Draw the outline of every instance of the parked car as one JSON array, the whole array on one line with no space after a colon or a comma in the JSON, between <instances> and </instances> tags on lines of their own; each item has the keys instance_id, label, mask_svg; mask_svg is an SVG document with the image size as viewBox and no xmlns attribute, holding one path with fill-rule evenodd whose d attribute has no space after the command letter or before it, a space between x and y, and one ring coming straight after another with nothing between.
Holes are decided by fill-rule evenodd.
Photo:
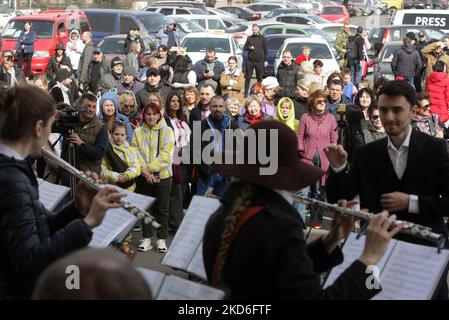
<instances>
[{"instance_id":1,"label":"parked car","mask_svg":"<svg viewBox=\"0 0 449 320\"><path fill-rule=\"evenodd\" d=\"M277 52L279 48L281 48L285 40L291 38L297 38L300 36L304 36L306 35L290 34L275 34L271 35L268 35L265 37L266 39L268 51L268 65L265 70L265 76L275 76L276 72L275 71L275 61ZM243 51L244 61L245 61L249 52Z\"/></svg>"},{"instance_id":2,"label":"parked car","mask_svg":"<svg viewBox=\"0 0 449 320\"><path fill-rule=\"evenodd\" d=\"M142 10L145 11L148 7L165 6L174 6L184 8L188 7L192 7L202 9L205 13L206 11L206 5L202 2L204 1L155 1L157 2L153 2Z\"/></svg>"},{"instance_id":3,"label":"parked car","mask_svg":"<svg viewBox=\"0 0 449 320\"><path fill-rule=\"evenodd\" d=\"M237 15L233 14L217 8L210 8L208 7L206 11L207 11L206 13L210 15L215 15L221 18L229 18L236 19L238 18Z\"/></svg>"},{"instance_id":4,"label":"parked car","mask_svg":"<svg viewBox=\"0 0 449 320\"><path fill-rule=\"evenodd\" d=\"M345 6L343 5L328 5L324 6L320 15L320 17L325 19L331 22L338 23L343 23L341 24L349 23L350 17L348 12Z\"/></svg>"},{"instance_id":5,"label":"parked car","mask_svg":"<svg viewBox=\"0 0 449 320\"><path fill-rule=\"evenodd\" d=\"M275 65L274 67L276 72L279 65L282 60L281 54L286 50L291 51L294 58L300 55L304 46L309 46L311 50L311 61L318 59L323 62L323 70L325 74L329 74L335 71L340 71L340 69L331 48L326 40L319 38L300 37L296 38L291 38L285 39L284 43L279 49L276 55Z\"/></svg>"},{"instance_id":6,"label":"parked car","mask_svg":"<svg viewBox=\"0 0 449 320\"><path fill-rule=\"evenodd\" d=\"M373 74L374 82L376 82L380 77L384 77L389 80L394 80L394 75L391 68L391 62L393 58L396 51L403 45L402 41L388 41L382 49L379 54L378 58L374 58L373 70Z\"/></svg>"},{"instance_id":7,"label":"parked car","mask_svg":"<svg viewBox=\"0 0 449 320\"><path fill-rule=\"evenodd\" d=\"M101 48L108 65L109 65L112 59L117 56L121 58L124 63L126 58L126 53L124 50L124 46L127 35L120 34L118 35L114 35L108 36L104 38L99 42L98 47ZM155 52L157 49L157 44L153 40L153 39L147 36L142 37L146 49ZM140 55L143 55L144 50L142 50Z\"/></svg>"},{"instance_id":8,"label":"parked car","mask_svg":"<svg viewBox=\"0 0 449 320\"><path fill-rule=\"evenodd\" d=\"M206 29L205 29L196 23L187 19L183 17L177 16L170 16L176 23L177 28L185 34L193 32L206 32Z\"/></svg>"},{"instance_id":9,"label":"parked car","mask_svg":"<svg viewBox=\"0 0 449 320\"><path fill-rule=\"evenodd\" d=\"M329 23L327 24L322 24L316 25L313 27L321 30L330 36L333 40L334 43L338 33L342 30L343 26L343 24L339 23ZM353 25L350 25L350 31L352 35L356 35L357 26Z\"/></svg>"},{"instance_id":10,"label":"parked car","mask_svg":"<svg viewBox=\"0 0 449 320\"><path fill-rule=\"evenodd\" d=\"M225 32L233 35L234 38L239 46L239 47L243 47L247 39L252 33L252 26L254 22L247 22L244 24L235 25L231 27L226 29ZM261 20L263 21L257 22L257 23L261 29L265 26L277 24L281 24L283 23L273 22L268 22Z\"/></svg>"},{"instance_id":11,"label":"parked car","mask_svg":"<svg viewBox=\"0 0 449 320\"><path fill-rule=\"evenodd\" d=\"M49 60L55 53L56 44L62 43L65 47L69 39L69 34L72 29L77 29L81 34L86 31L91 31L91 27L88 20L87 16L81 11L48 10L38 14L17 16L9 20L2 32L2 50L10 49L15 50L17 40L23 28L25 22L30 21L32 24L32 28L36 33L36 39L34 45L34 52L31 65L31 72L34 74L44 74Z\"/></svg>"},{"instance_id":12,"label":"parked car","mask_svg":"<svg viewBox=\"0 0 449 320\"><path fill-rule=\"evenodd\" d=\"M281 2L272 2L270 3L254 3L247 6L250 9L261 14L262 18L266 16L269 12L275 9L286 8L296 8L296 6L288 4L284 4Z\"/></svg>"},{"instance_id":13,"label":"parked car","mask_svg":"<svg viewBox=\"0 0 449 320\"><path fill-rule=\"evenodd\" d=\"M245 7L240 7L230 6L228 7L220 7L219 9L236 15L240 18L249 21L259 20L261 18L261 14L254 11L250 9Z\"/></svg>"},{"instance_id":14,"label":"parked car","mask_svg":"<svg viewBox=\"0 0 449 320\"><path fill-rule=\"evenodd\" d=\"M279 8L281 9L276 9L272 10L265 15L265 19L268 19L276 17L281 15L295 13L302 13L306 14L309 13L306 9L294 8Z\"/></svg>"},{"instance_id":15,"label":"parked car","mask_svg":"<svg viewBox=\"0 0 449 320\"><path fill-rule=\"evenodd\" d=\"M403 5L403 9L432 9L433 7L432 1L430 0L404 0Z\"/></svg>"},{"instance_id":16,"label":"parked car","mask_svg":"<svg viewBox=\"0 0 449 320\"><path fill-rule=\"evenodd\" d=\"M94 43L98 44L100 40L107 36L117 34L127 34L132 27L139 27L140 31L143 36L149 35L154 37L158 33L160 29L166 25L166 20L164 14L142 11L119 10L115 9L84 9L92 28L93 38Z\"/></svg>"},{"instance_id":17,"label":"parked car","mask_svg":"<svg viewBox=\"0 0 449 320\"><path fill-rule=\"evenodd\" d=\"M414 32L417 37L419 32L423 32L425 34L428 41L434 39L443 40L446 35L443 31L436 27L421 26L415 25L384 25L377 27L373 28L369 33L368 38L376 54L378 54L384 45L386 43L390 41L399 41L403 40L408 32Z\"/></svg>"},{"instance_id":18,"label":"parked car","mask_svg":"<svg viewBox=\"0 0 449 320\"><path fill-rule=\"evenodd\" d=\"M224 23L226 26L226 28L229 28L233 26L234 25L241 25L245 23L247 21L242 19L230 17L221 17L221 19Z\"/></svg>"},{"instance_id":19,"label":"parked car","mask_svg":"<svg viewBox=\"0 0 449 320\"><path fill-rule=\"evenodd\" d=\"M432 4L434 9L444 9L444 10L448 9L448 0L432 0Z\"/></svg>"},{"instance_id":20,"label":"parked car","mask_svg":"<svg viewBox=\"0 0 449 320\"><path fill-rule=\"evenodd\" d=\"M279 22L293 24L312 25L319 24L328 23L330 22L318 16L309 14L286 14L270 19L265 20L268 22Z\"/></svg>"},{"instance_id":21,"label":"parked car","mask_svg":"<svg viewBox=\"0 0 449 320\"><path fill-rule=\"evenodd\" d=\"M186 52L192 60L193 65L200 60L204 59L207 48L214 48L216 51L216 55L219 61L221 61L226 68L229 56L236 56L238 61L238 66L241 67L243 59L242 56L242 50L238 46L231 34L216 34L208 32L204 33L191 33L186 35L181 46L186 48Z\"/></svg>"},{"instance_id":22,"label":"parked car","mask_svg":"<svg viewBox=\"0 0 449 320\"><path fill-rule=\"evenodd\" d=\"M210 15L180 15L180 16L190 20L198 24L202 27L208 31L220 31L224 32L225 31L227 27L225 23L219 17Z\"/></svg>"},{"instance_id":23,"label":"parked car","mask_svg":"<svg viewBox=\"0 0 449 320\"><path fill-rule=\"evenodd\" d=\"M183 14L181 15L192 14L207 14L207 12L199 8L189 7L164 6L155 6L153 7L146 7L144 11L160 13L166 16L171 15L178 15Z\"/></svg>"}]
</instances>

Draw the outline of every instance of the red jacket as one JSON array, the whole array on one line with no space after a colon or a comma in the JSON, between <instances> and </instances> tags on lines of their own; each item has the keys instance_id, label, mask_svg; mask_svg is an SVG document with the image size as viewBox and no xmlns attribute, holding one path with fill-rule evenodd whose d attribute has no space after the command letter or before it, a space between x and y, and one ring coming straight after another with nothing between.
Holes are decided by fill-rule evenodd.
<instances>
[{"instance_id":1,"label":"red jacket","mask_svg":"<svg viewBox=\"0 0 449 320\"><path fill-rule=\"evenodd\" d=\"M295 61L297 64L301 64L304 61L310 61L311 57L310 59L310 56L307 57L302 54L298 56L295 60Z\"/></svg>"},{"instance_id":2,"label":"red jacket","mask_svg":"<svg viewBox=\"0 0 449 320\"><path fill-rule=\"evenodd\" d=\"M430 112L438 115L441 121L441 122L445 123L449 118L448 105L449 107L449 78L446 72L432 72L429 76L426 81L426 85L428 93L431 106Z\"/></svg>"}]
</instances>

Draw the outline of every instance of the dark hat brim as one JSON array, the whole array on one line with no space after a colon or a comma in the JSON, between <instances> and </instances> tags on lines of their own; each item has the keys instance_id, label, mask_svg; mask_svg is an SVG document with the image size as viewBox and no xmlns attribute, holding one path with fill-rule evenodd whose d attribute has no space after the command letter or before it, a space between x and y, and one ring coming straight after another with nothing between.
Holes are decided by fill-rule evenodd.
<instances>
[{"instance_id":1,"label":"dark hat brim","mask_svg":"<svg viewBox=\"0 0 449 320\"><path fill-rule=\"evenodd\" d=\"M312 184L322 177L324 173L320 168L315 167L300 160L295 163L287 166L279 166L275 174L271 175L261 175L260 170L262 167L256 164L215 164L214 167L216 171L226 176L232 176L242 180L251 182L270 188L292 191L296 191Z\"/></svg>"}]
</instances>

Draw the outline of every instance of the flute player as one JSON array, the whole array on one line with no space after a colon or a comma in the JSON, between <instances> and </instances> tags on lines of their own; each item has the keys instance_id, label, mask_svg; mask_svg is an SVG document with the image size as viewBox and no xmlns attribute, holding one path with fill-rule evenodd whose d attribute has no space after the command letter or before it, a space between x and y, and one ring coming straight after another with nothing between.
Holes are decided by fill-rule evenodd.
<instances>
[{"instance_id":1,"label":"flute player","mask_svg":"<svg viewBox=\"0 0 449 320\"><path fill-rule=\"evenodd\" d=\"M55 102L48 94L36 87L28 85L19 85L12 89L0 91L0 298L28 298L36 280L45 267L57 259L77 249L87 246L92 237L92 229L100 224L107 209L120 207L123 194L114 189L104 188L96 194L82 183L78 184L74 200L57 213L48 212L39 201L38 186L34 172L26 158L39 155L43 145L47 142L55 116ZM94 173L87 173L92 179L99 179Z\"/></svg>"},{"instance_id":2,"label":"flute player","mask_svg":"<svg viewBox=\"0 0 449 320\"><path fill-rule=\"evenodd\" d=\"M322 170L298 160L296 135L290 128L280 122L267 120L253 125L247 130L256 130L254 137L259 137L261 131L275 129L278 133L278 140L268 142L267 150L271 150L271 144L277 144L279 168L274 175L260 175L261 164L228 164L214 165L219 173L237 178L230 185L221 200L222 205L210 218L206 226L203 241L203 259L209 282L213 285L227 287L231 293L230 299L370 299L381 290L366 287L366 266L377 264L384 254L390 239L403 228L402 224L393 226L395 216L387 217L385 211L369 222L364 252L332 285L323 290L320 281L320 273L341 263L343 258L339 243L353 230L354 218L335 215L329 234L307 245L303 234L304 222L292 205L293 200L287 191L295 191L316 181L322 176ZM339 205L351 207L354 203L343 201ZM245 151L245 159L252 159ZM243 150L248 151L248 142Z\"/></svg>"}]
</instances>

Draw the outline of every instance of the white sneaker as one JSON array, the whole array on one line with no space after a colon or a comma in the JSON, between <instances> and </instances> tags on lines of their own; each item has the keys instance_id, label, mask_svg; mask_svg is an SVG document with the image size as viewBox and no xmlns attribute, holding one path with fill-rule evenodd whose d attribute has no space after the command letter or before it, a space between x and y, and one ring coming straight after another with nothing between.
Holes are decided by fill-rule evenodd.
<instances>
[{"instance_id":1,"label":"white sneaker","mask_svg":"<svg viewBox=\"0 0 449 320\"><path fill-rule=\"evenodd\" d=\"M167 251L167 247L164 239L161 239L157 240L157 252L160 253L166 253Z\"/></svg>"},{"instance_id":2,"label":"white sneaker","mask_svg":"<svg viewBox=\"0 0 449 320\"><path fill-rule=\"evenodd\" d=\"M145 238L139 241L142 242L139 244L138 249L139 251L143 251L143 252L151 250L153 248L151 243L151 239L149 238Z\"/></svg>"}]
</instances>

